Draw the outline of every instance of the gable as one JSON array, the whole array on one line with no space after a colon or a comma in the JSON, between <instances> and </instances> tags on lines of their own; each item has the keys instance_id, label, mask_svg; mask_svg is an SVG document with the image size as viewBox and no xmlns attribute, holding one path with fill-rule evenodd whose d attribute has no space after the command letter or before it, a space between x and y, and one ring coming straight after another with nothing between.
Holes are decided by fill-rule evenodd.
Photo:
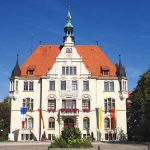
<instances>
[{"instance_id":1,"label":"gable","mask_svg":"<svg viewBox=\"0 0 150 150\"><path fill-rule=\"evenodd\" d=\"M56 57L59 55L62 48L63 47L57 46L39 46L21 67L21 74L23 77L27 77L29 76L27 73L28 69L30 68L34 68L34 72L33 76L35 77L46 76L48 71L51 69L54 64L56 60ZM104 66L109 68L109 76L114 77L116 76L116 67L101 49L97 46L90 46L86 45L88 46L76 46L74 47L78 50L77 51L82 58L85 65L87 69L91 72L92 76L95 76L102 77L101 68L104 67Z\"/></svg>"}]
</instances>

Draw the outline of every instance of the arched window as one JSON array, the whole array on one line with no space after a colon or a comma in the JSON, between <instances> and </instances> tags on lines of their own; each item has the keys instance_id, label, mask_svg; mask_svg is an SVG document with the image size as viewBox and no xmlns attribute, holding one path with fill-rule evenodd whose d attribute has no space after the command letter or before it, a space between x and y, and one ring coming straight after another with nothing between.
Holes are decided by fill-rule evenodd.
<instances>
[{"instance_id":1,"label":"arched window","mask_svg":"<svg viewBox=\"0 0 150 150\"><path fill-rule=\"evenodd\" d=\"M85 117L83 120L83 128L85 129L89 129L90 127L90 121L88 117Z\"/></svg>"},{"instance_id":2,"label":"arched window","mask_svg":"<svg viewBox=\"0 0 150 150\"><path fill-rule=\"evenodd\" d=\"M22 106L27 108L28 111L33 111L33 101L34 103L33 99L29 98L25 98L27 99L23 99L23 101Z\"/></svg>"},{"instance_id":3,"label":"arched window","mask_svg":"<svg viewBox=\"0 0 150 150\"><path fill-rule=\"evenodd\" d=\"M28 129L33 129L33 118L28 118Z\"/></svg>"},{"instance_id":4,"label":"arched window","mask_svg":"<svg viewBox=\"0 0 150 150\"><path fill-rule=\"evenodd\" d=\"M110 129L110 119L109 118L105 118L105 122L104 120L105 124L105 129Z\"/></svg>"},{"instance_id":5,"label":"arched window","mask_svg":"<svg viewBox=\"0 0 150 150\"><path fill-rule=\"evenodd\" d=\"M111 112L112 109L115 109L115 99L109 98L104 100L104 105L105 113L110 112Z\"/></svg>"},{"instance_id":6,"label":"arched window","mask_svg":"<svg viewBox=\"0 0 150 150\"><path fill-rule=\"evenodd\" d=\"M90 99L82 99L82 108L83 112L89 112L90 110Z\"/></svg>"},{"instance_id":7,"label":"arched window","mask_svg":"<svg viewBox=\"0 0 150 150\"><path fill-rule=\"evenodd\" d=\"M50 117L49 120L49 129L54 129L55 127L55 119L52 117Z\"/></svg>"}]
</instances>

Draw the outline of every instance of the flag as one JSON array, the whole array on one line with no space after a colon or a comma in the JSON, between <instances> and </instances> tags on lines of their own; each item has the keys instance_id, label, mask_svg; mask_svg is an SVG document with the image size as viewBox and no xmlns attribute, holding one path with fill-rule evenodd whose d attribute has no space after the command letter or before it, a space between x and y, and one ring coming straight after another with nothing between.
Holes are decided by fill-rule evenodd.
<instances>
[{"instance_id":1,"label":"flag","mask_svg":"<svg viewBox=\"0 0 150 150\"><path fill-rule=\"evenodd\" d=\"M43 124L43 129L45 129L45 126L43 116L42 109L39 109L39 114Z\"/></svg>"},{"instance_id":2,"label":"flag","mask_svg":"<svg viewBox=\"0 0 150 150\"><path fill-rule=\"evenodd\" d=\"M96 108L96 112L97 124L97 129L101 129L102 127L102 108Z\"/></svg>"},{"instance_id":3,"label":"flag","mask_svg":"<svg viewBox=\"0 0 150 150\"><path fill-rule=\"evenodd\" d=\"M22 130L24 127L25 121L27 110L27 108L25 107L21 107L20 112L21 112L21 116L22 126Z\"/></svg>"},{"instance_id":4,"label":"flag","mask_svg":"<svg viewBox=\"0 0 150 150\"><path fill-rule=\"evenodd\" d=\"M112 111L112 129L115 129L116 127L116 114L117 110L116 109L112 109L111 113Z\"/></svg>"}]
</instances>

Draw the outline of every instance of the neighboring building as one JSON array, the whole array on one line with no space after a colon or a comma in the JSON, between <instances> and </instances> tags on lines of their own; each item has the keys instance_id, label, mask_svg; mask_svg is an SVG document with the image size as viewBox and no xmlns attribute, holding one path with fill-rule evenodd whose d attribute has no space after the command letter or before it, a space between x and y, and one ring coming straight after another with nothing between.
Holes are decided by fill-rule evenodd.
<instances>
[{"instance_id":1,"label":"neighboring building","mask_svg":"<svg viewBox=\"0 0 150 150\"><path fill-rule=\"evenodd\" d=\"M70 9L68 9L67 22L64 28L65 33L64 40L64 45L40 45L26 61L20 69L18 62L18 57L17 60L16 65L12 72L10 79L11 116L11 138L14 134L14 139L18 141L29 140L40 140L45 130L46 137L50 140L52 140L56 137L60 136L62 130L65 128L79 127L82 133L82 136L88 136L92 133L97 141L103 141L119 140L124 137L127 137L126 103L126 99L128 96L127 78L125 72L125 68L121 65L121 58L118 65L114 65L98 45L75 45L75 40L73 34L74 28L71 21Z\"/></svg>"}]
</instances>

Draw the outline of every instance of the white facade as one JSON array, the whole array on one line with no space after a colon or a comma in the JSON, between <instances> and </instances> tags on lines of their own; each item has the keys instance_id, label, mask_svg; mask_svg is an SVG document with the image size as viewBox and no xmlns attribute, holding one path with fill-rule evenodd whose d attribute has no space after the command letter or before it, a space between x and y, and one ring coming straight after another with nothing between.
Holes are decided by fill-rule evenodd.
<instances>
[{"instance_id":1,"label":"white facade","mask_svg":"<svg viewBox=\"0 0 150 150\"><path fill-rule=\"evenodd\" d=\"M18 141L29 140L41 140L44 130L47 138L47 139L52 140L56 137L60 136L63 129L67 127L76 127L80 128L82 135L86 137L92 134L93 132L95 140L102 141L120 140L127 138L127 131L126 108L126 99L128 95L127 78L125 77L120 78L116 77L102 76L104 77L93 76L89 70L86 66L82 58L78 52L70 35L68 35L60 52L51 68L47 72L47 76L36 77L33 75L25 77L21 76L17 77L17 76L10 78L10 87L11 109L11 129L10 133L14 133L14 140ZM96 108L102 108L102 119L101 117L102 126L99 130L97 127ZM27 107L28 111L26 115L24 127L22 125L21 113L20 112L21 107ZM113 115L111 111L112 109L116 110L116 124L113 128L111 124L112 123L111 119ZM40 113L40 109L42 111L43 121L41 118ZM43 129L43 122L45 127Z\"/></svg>"}]
</instances>

